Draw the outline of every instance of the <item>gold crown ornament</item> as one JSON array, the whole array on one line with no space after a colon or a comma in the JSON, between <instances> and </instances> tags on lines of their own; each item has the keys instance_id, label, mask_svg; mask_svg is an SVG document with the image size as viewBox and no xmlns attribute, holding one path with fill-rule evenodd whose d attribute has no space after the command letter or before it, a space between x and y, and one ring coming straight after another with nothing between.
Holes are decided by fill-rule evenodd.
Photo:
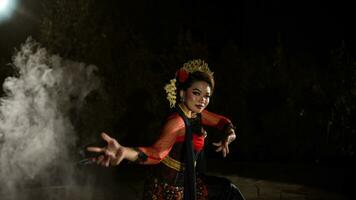
<instances>
[{"instance_id":1,"label":"gold crown ornament","mask_svg":"<svg viewBox=\"0 0 356 200\"><path fill-rule=\"evenodd\" d=\"M204 72L210 75L211 76L213 76L213 72L211 72L209 68L207 63L203 60L199 59L194 59L196 60L191 60L183 64L183 67L180 69L183 69L189 73L193 73L197 71Z\"/></svg>"}]
</instances>

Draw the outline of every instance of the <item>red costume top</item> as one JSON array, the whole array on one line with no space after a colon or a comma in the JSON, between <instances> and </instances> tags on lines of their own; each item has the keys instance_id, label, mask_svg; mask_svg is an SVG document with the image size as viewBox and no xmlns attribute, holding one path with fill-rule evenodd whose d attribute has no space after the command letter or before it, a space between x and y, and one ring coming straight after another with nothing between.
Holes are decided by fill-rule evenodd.
<instances>
[{"instance_id":1,"label":"red costume top","mask_svg":"<svg viewBox=\"0 0 356 200\"><path fill-rule=\"evenodd\" d=\"M147 160L139 163L143 164L157 164L161 162L170 152L174 145L180 145L184 141L185 135L185 125L183 120L178 113L174 113L168 117L164 125L163 125L159 139L150 147L139 147L138 149L144 153L147 157ZM204 126L214 127L221 130L232 122L227 118L223 116L204 110L196 120L199 120L201 125ZM193 130L193 146L196 151L201 151L204 146L205 131L203 130ZM180 156L178 155L171 155L174 157Z\"/></svg>"}]
</instances>

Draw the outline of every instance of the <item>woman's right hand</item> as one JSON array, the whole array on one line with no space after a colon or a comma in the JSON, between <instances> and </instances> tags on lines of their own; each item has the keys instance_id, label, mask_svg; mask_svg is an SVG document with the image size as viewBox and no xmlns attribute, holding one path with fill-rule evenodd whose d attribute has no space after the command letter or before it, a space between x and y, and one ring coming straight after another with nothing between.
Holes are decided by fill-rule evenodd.
<instances>
[{"instance_id":1,"label":"woman's right hand","mask_svg":"<svg viewBox=\"0 0 356 200\"><path fill-rule=\"evenodd\" d=\"M87 147L87 151L98 153L100 153L99 157L94 157L90 159L95 162L99 165L101 165L107 167L110 165L118 165L124 159L125 155L125 150L126 148L118 143L117 140L111 137L105 133L103 132L101 135L102 139L106 141L107 145L104 147Z\"/></svg>"}]
</instances>

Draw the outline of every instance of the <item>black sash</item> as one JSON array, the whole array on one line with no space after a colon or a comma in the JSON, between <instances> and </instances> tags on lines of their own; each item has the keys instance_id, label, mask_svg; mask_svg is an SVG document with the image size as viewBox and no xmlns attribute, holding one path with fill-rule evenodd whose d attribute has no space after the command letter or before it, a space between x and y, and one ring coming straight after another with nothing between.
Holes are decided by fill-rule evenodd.
<instances>
[{"instance_id":1,"label":"black sash","mask_svg":"<svg viewBox=\"0 0 356 200\"><path fill-rule=\"evenodd\" d=\"M181 109L179 109L181 108L177 109L179 114L183 119L185 124L186 129L185 136L185 142L184 140L185 147L184 156L185 160L184 177L184 200L196 200L196 176L194 164L194 154L192 142L193 138L193 134L191 129L189 120L185 115Z\"/></svg>"}]
</instances>

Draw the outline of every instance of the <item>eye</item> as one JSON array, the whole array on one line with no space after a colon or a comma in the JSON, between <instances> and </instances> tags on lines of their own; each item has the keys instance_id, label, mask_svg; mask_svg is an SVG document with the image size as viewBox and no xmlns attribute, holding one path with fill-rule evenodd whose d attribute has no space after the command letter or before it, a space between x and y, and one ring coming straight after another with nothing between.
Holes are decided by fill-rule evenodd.
<instances>
[{"instance_id":1,"label":"eye","mask_svg":"<svg viewBox=\"0 0 356 200\"><path fill-rule=\"evenodd\" d=\"M201 95L200 94L200 92L194 91L192 93L197 96Z\"/></svg>"}]
</instances>

